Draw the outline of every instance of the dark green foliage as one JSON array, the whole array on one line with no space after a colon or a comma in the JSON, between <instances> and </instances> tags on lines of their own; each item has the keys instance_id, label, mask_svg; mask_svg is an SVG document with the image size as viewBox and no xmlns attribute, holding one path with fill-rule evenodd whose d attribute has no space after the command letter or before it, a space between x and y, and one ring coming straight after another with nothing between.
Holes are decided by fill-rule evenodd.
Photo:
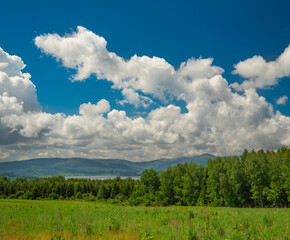
<instances>
[{"instance_id":1,"label":"dark green foliage","mask_svg":"<svg viewBox=\"0 0 290 240\"><path fill-rule=\"evenodd\" d=\"M142 183L145 187L145 191L148 192L155 192L159 189L160 185L160 180L157 172L153 169L145 169L142 173L140 180L141 180L141 185Z\"/></svg>"},{"instance_id":2,"label":"dark green foliage","mask_svg":"<svg viewBox=\"0 0 290 240\"><path fill-rule=\"evenodd\" d=\"M29 200L33 199L33 195L32 194L28 189L24 195L23 194L23 199L25 199Z\"/></svg>"},{"instance_id":3,"label":"dark green foliage","mask_svg":"<svg viewBox=\"0 0 290 240\"><path fill-rule=\"evenodd\" d=\"M82 199L83 197L82 193L81 192L77 192L76 196L74 197L77 199Z\"/></svg>"},{"instance_id":4,"label":"dark green foliage","mask_svg":"<svg viewBox=\"0 0 290 240\"><path fill-rule=\"evenodd\" d=\"M110 194L109 187L103 182L102 182L98 192L97 198L100 199L105 199L109 198Z\"/></svg>"},{"instance_id":5,"label":"dark green foliage","mask_svg":"<svg viewBox=\"0 0 290 240\"><path fill-rule=\"evenodd\" d=\"M99 180L77 179L71 179L65 180L62 176L37 179L17 178L11 181L6 177L0 177L0 198L21 199L81 199L91 201L98 199L108 200L114 202L133 205L156 206L162 205L203 206L255 207L288 207L290 199L290 149L284 147L277 151L246 151L239 157L218 157L212 160L208 160L208 166L198 165L192 162L191 163L177 164L159 172L153 169L147 169L143 171L140 180L133 180L132 178L122 179L119 176L114 179ZM187 233L192 237L195 233Z\"/></svg>"},{"instance_id":6,"label":"dark green foliage","mask_svg":"<svg viewBox=\"0 0 290 240\"><path fill-rule=\"evenodd\" d=\"M54 192L49 195L49 199L54 200L55 200L59 199L59 195L56 193Z\"/></svg>"},{"instance_id":7,"label":"dark green foliage","mask_svg":"<svg viewBox=\"0 0 290 240\"><path fill-rule=\"evenodd\" d=\"M15 194L15 198L20 198L24 195L24 191L19 191Z\"/></svg>"}]
</instances>

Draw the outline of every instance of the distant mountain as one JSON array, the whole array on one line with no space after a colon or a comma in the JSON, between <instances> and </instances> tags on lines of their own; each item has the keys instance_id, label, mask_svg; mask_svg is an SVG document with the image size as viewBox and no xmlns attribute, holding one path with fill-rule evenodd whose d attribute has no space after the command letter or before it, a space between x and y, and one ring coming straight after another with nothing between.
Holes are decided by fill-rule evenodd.
<instances>
[{"instance_id":1,"label":"distant mountain","mask_svg":"<svg viewBox=\"0 0 290 240\"><path fill-rule=\"evenodd\" d=\"M178 163L193 162L199 164L206 165L208 160L216 157L209 154L203 154L203 155L188 157L155 160L147 162L135 162L119 159L94 159L72 158L45 158L33 159L22 161L4 162L0 163L0 176L23 176L30 177L28 176L42 177L62 175L63 176L97 176L103 175L140 176L143 170L152 168L158 171L160 170L164 170L169 166L177 165Z\"/></svg>"},{"instance_id":2,"label":"distant mountain","mask_svg":"<svg viewBox=\"0 0 290 240\"><path fill-rule=\"evenodd\" d=\"M188 162L186 163L193 162L197 164L206 165L207 165L207 161L210 159L214 159L215 157L214 155L208 154L201 154L203 155L187 157L175 158L167 159L167 158L156 160L151 161L147 162L140 162L134 163L138 165L139 164L141 165L143 170L152 168L158 171L160 170L164 170L169 166L173 166L178 164L179 163L183 163Z\"/></svg>"}]
</instances>

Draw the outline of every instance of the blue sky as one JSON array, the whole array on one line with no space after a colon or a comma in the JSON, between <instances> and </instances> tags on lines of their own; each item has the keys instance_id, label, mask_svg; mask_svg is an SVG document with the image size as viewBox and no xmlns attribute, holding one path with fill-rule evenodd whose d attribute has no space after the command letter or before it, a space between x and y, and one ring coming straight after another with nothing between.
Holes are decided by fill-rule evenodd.
<instances>
[{"instance_id":1,"label":"blue sky","mask_svg":"<svg viewBox=\"0 0 290 240\"><path fill-rule=\"evenodd\" d=\"M34 1L6 1L1 4L3 10L0 16L0 23L1 31L0 46L9 53L20 56L27 66L24 70L32 74L32 81L36 86L39 100L44 110L52 113L61 112L68 114L77 113L80 104L87 101L96 102L103 98L110 99L111 105L121 108L123 107L114 105L114 98L120 98L121 94L110 89L110 84L102 81L96 82L94 76L84 83L71 83L67 81L73 71L64 68L50 57L43 56L35 46L33 40L36 36L46 33L57 33L61 35L70 32L80 25L85 27L106 39L108 43L108 50L116 53L123 58L128 59L135 54L139 56L157 56L165 59L176 68L184 61L192 57L214 58L214 64L221 67L225 70L224 76L230 83L238 77L232 75L233 64L256 55L261 55L267 60L273 60L280 55L290 42L290 17L289 13L290 1L279 1L155 1L52 1L41 3ZM289 79L281 79L278 85L265 90L259 90L260 94L273 104L276 109L289 116L290 112L290 105L276 105L274 99L282 95L289 94L290 86ZM131 106L124 106L130 110Z\"/></svg>"},{"instance_id":2,"label":"blue sky","mask_svg":"<svg viewBox=\"0 0 290 240\"><path fill-rule=\"evenodd\" d=\"M186 107L190 102L176 97L169 97L165 102L153 94L134 87L134 91L144 97L149 97L153 102L147 105L119 104L124 99L123 88L113 87L114 83L105 79L96 81L94 73L81 81L71 81L72 77L79 71L63 64L63 56L59 56L60 60L56 61L55 52L47 50L46 45L37 46L34 41L36 37L54 33L63 38L77 31L77 26L82 26L96 35L104 38L107 42L107 50L128 61L133 55L163 58L178 71L181 63L193 58L214 59L212 65L217 66L223 69L222 77L230 84L237 82L241 84L247 79L240 70L239 74L231 73L236 69L233 65L257 55L263 57L266 62L275 61L284 51L290 43L290 2L285 0L271 1L227 1L86 1L52 1L41 2L37 1L6 1L1 3L0 26L0 46L7 54L19 56L26 65L22 72L32 74L30 79L36 87L36 95L43 112L54 115L60 113L70 116L79 114L80 105L89 102L96 105L101 99L106 99L110 106L110 110L123 110L129 118L134 119L138 117L147 118L152 111L171 104L180 108L181 114L185 114L189 111ZM260 97L265 97L267 103L274 108L270 114L276 114L277 109L284 117L290 117L289 101L285 100L283 104L277 104L276 100L283 96L289 99L290 85L289 76L285 74L276 78L277 83L254 89ZM91 157L95 155L106 157L116 156L118 152L111 154L106 153L103 146L98 145L100 152L90 153L90 147L71 153L66 152L73 146L68 144L62 148L66 151L60 152L57 156L82 156ZM194 147L195 151L189 151L180 147L176 153L188 155L206 151L215 154L239 153L235 150L231 151L211 146L207 148L199 147L205 142L201 141ZM9 147L10 155L4 154L2 158L6 160L17 158L25 152L24 157L31 157L25 150L15 151L21 144L21 140L8 140L14 144L1 148L4 153ZM272 139L272 145L268 142L252 146L244 144L235 147L235 149L246 147L275 149L288 143L289 133L281 143L277 144L276 139ZM51 130L46 126L35 135L21 133L26 141L31 142L31 137L40 144L44 145L42 133ZM160 143L161 152L156 151L150 158L173 156L173 152L169 151L171 143ZM121 154L124 158L137 159L142 159L152 150L148 145L148 149L130 154ZM49 149L34 153L38 156L48 156L55 149L57 140L51 145L46 143ZM16 126L6 125L15 132L25 128L20 123ZM283 120L281 131L287 132L290 128ZM117 143L115 148L125 152L128 146L124 147ZM187 137L180 134L177 138L186 141ZM145 144L135 139L134 144ZM230 88L233 94L238 89ZM208 124L207 128L212 130L213 126ZM264 134L256 133L260 138ZM239 91L238 94L243 95L243 91ZM109 112L103 112L105 117Z\"/></svg>"}]
</instances>

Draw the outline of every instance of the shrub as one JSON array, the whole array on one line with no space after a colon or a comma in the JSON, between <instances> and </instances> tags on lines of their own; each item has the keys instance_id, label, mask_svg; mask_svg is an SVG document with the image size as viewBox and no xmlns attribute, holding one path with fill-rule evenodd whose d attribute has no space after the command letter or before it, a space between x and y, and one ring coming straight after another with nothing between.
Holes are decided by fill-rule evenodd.
<instances>
[{"instance_id":1,"label":"shrub","mask_svg":"<svg viewBox=\"0 0 290 240\"><path fill-rule=\"evenodd\" d=\"M49 195L49 199L54 200L55 200L59 199L59 195L56 193L54 192Z\"/></svg>"},{"instance_id":2,"label":"shrub","mask_svg":"<svg viewBox=\"0 0 290 240\"><path fill-rule=\"evenodd\" d=\"M19 191L15 194L15 198L19 198L24 195L24 191Z\"/></svg>"},{"instance_id":3,"label":"shrub","mask_svg":"<svg viewBox=\"0 0 290 240\"><path fill-rule=\"evenodd\" d=\"M32 194L28 189L25 194L22 196L24 200L25 199L33 199L33 195Z\"/></svg>"},{"instance_id":4,"label":"shrub","mask_svg":"<svg viewBox=\"0 0 290 240\"><path fill-rule=\"evenodd\" d=\"M9 197L8 195L8 199L15 199L15 195L13 194L12 193Z\"/></svg>"},{"instance_id":5,"label":"shrub","mask_svg":"<svg viewBox=\"0 0 290 240\"><path fill-rule=\"evenodd\" d=\"M80 192L78 192L75 197L77 198L75 199L82 199L83 197L82 193Z\"/></svg>"}]
</instances>

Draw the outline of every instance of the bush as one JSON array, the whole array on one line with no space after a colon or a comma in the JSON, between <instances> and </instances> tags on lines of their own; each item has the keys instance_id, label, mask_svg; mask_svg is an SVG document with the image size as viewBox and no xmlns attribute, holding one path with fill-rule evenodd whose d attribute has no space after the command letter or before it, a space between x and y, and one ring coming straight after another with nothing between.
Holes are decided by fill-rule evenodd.
<instances>
[{"instance_id":1,"label":"bush","mask_svg":"<svg viewBox=\"0 0 290 240\"><path fill-rule=\"evenodd\" d=\"M90 195L88 199L90 201L95 201L96 200L94 196L92 195Z\"/></svg>"},{"instance_id":2,"label":"bush","mask_svg":"<svg viewBox=\"0 0 290 240\"><path fill-rule=\"evenodd\" d=\"M9 197L8 195L8 199L15 199L15 195L13 194L12 193Z\"/></svg>"},{"instance_id":3,"label":"bush","mask_svg":"<svg viewBox=\"0 0 290 240\"><path fill-rule=\"evenodd\" d=\"M134 194L128 199L128 203L133 206L137 206L141 204L142 202L142 198L140 197L135 197Z\"/></svg>"},{"instance_id":4,"label":"bush","mask_svg":"<svg viewBox=\"0 0 290 240\"><path fill-rule=\"evenodd\" d=\"M80 192L78 192L75 197L77 199L82 199L83 197L82 193Z\"/></svg>"},{"instance_id":5,"label":"bush","mask_svg":"<svg viewBox=\"0 0 290 240\"><path fill-rule=\"evenodd\" d=\"M19 191L15 194L15 198L17 198L17 199L24 195L24 191Z\"/></svg>"},{"instance_id":6,"label":"bush","mask_svg":"<svg viewBox=\"0 0 290 240\"><path fill-rule=\"evenodd\" d=\"M54 192L49 195L49 199L54 200L55 200L59 199L59 195L56 193Z\"/></svg>"},{"instance_id":7,"label":"bush","mask_svg":"<svg viewBox=\"0 0 290 240\"><path fill-rule=\"evenodd\" d=\"M25 194L22 196L24 200L25 199L33 199L33 195L32 194L28 189Z\"/></svg>"},{"instance_id":8,"label":"bush","mask_svg":"<svg viewBox=\"0 0 290 240\"><path fill-rule=\"evenodd\" d=\"M110 199L107 201L111 204L120 204L121 202L117 199Z\"/></svg>"}]
</instances>

